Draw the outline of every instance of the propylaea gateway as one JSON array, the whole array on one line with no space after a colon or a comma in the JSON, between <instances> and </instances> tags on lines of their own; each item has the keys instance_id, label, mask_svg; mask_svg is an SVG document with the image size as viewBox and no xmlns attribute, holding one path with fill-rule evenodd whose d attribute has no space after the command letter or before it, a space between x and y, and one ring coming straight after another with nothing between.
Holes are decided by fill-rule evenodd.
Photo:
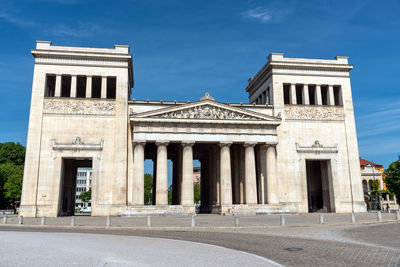
<instances>
[{"instance_id":1,"label":"propylaea gateway","mask_svg":"<svg viewBox=\"0 0 400 267\"><path fill-rule=\"evenodd\" d=\"M270 54L266 63L250 80L245 89L249 96L249 104L217 102L208 92L196 102L135 100L130 98L134 85L132 62L129 46L115 45L113 49L55 46L49 41L38 41L32 52L35 61L26 156L20 214L27 217L46 216L52 217L73 215L76 198L76 174L79 167L92 168L91 216L125 215L213 213L222 214L246 214L300 212L365 212L350 81L350 72L353 67L346 57L336 57L332 60L297 58L289 58L277 53ZM152 200L145 199L144 160L154 161ZM200 178L193 179L193 160L200 161ZM194 181L200 184L200 200L195 206L194 193ZM172 184L168 184L168 166L172 166Z\"/></svg>"}]
</instances>

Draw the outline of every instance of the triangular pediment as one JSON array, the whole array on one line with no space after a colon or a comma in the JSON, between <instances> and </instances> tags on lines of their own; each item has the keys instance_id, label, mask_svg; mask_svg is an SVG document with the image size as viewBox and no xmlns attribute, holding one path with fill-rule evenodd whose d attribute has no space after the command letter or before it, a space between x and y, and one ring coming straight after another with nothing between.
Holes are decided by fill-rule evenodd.
<instances>
[{"instance_id":1,"label":"triangular pediment","mask_svg":"<svg viewBox=\"0 0 400 267\"><path fill-rule=\"evenodd\" d=\"M220 103L210 99L205 99L197 102L189 103L181 105L149 111L132 115L134 118L147 118L170 119L187 119L210 120L229 120L274 121L280 121L280 118L275 117L233 106L226 104Z\"/></svg>"}]
</instances>

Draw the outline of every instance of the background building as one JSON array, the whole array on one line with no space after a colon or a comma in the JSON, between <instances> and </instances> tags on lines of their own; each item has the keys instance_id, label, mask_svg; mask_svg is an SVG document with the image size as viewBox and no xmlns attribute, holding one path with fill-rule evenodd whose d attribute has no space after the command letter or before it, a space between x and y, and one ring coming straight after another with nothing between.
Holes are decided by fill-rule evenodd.
<instances>
[{"instance_id":1,"label":"background building","mask_svg":"<svg viewBox=\"0 0 400 267\"><path fill-rule=\"evenodd\" d=\"M91 168L83 167L79 167L78 169L77 167L76 187L76 189L75 208L80 208L84 207L91 206L91 202L85 203L80 199L80 194L83 192L91 190L92 184L92 170Z\"/></svg>"}]
</instances>

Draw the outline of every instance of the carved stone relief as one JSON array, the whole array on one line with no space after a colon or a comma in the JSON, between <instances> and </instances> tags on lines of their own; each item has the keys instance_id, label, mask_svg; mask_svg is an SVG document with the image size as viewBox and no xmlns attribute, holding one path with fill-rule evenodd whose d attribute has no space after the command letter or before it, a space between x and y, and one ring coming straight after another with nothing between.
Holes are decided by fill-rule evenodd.
<instances>
[{"instance_id":1,"label":"carved stone relief","mask_svg":"<svg viewBox=\"0 0 400 267\"><path fill-rule=\"evenodd\" d=\"M51 114L67 114L90 115L113 115L115 111L115 102L110 102L85 99L69 99L71 98L63 99L59 99L53 98L55 99L44 99L44 113Z\"/></svg>"},{"instance_id":2,"label":"carved stone relief","mask_svg":"<svg viewBox=\"0 0 400 267\"><path fill-rule=\"evenodd\" d=\"M316 106L310 107L304 106L298 107L300 106L292 106L288 107L285 107L285 115L286 119L301 120L343 120L343 107L329 107L323 106L325 107Z\"/></svg>"},{"instance_id":3,"label":"carved stone relief","mask_svg":"<svg viewBox=\"0 0 400 267\"><path fill-rule=\"evenodd\" d=\"M313 144L310 146L302 146L297 143L296 144L296 148L297 152L302 153L313 153L317 154L324 153L337 153L338 151L337 145L330 147L323 146L318 140L315 140L314 144Z\"/></svg>"},{"instance_id":4,"label":"carved stone relief","mask_svg":"<svg viewBox=\"0 0 400 267\"><path fill-rule=\"evenodd\" d=\"M245 119L260 120L259 118L245 114L225 109L209 105L204 105L190 108L177 111L170 112L154 116L152 117L173 119L178 118L178 119L182 118L187 119L240 119Z\"/></svg>"},{"instance_id":5,"label":"carved stone relief","mask_svg":"<svg viewBox=\"0 0 400 267\"><path fill-rule=\"evenodd\" d=\"M75 142L69 143L57 143L56 140L52 140L52 144L53 150L102 150L103 148L103 140L99 141L101 142L97 144L88 144L82 141L81 137L77 136L74 141Z\"/></svg>"}]
</instances>

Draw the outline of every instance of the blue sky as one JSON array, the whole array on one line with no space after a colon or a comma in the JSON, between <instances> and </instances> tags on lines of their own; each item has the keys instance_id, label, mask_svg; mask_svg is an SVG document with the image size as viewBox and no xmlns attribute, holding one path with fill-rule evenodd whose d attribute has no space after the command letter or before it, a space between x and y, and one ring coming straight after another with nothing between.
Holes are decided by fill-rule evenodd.
<instances>
[{"instance_id":1,"label":"blue sky","mask_svg":"<svg viewBox=\"0 0 400 267\"><path fill-rule=\"evenodd\" d=\"M33 58L29 52L35 45L35 40L50 40L56 45L102 47L111 47L115 44L131 44L134 61L135 83L133 97L137 99L172 100L197 100L208 90L218 101L247 102L247 96L244 89L250 76L254 75L266 61L266 56L271 52L283 52L290 57L331 58L337 55L346 55L355 68L351 73L360 155L366 159L387 165L396 159L400 149L400 91L398 78L400 74L399 62L400 56L400 1L222 1L120 1L62 0L8 1L2 0L0 11L0 142L11 141L26 143L33 65Z\"/></svg>"}]
</instances>

